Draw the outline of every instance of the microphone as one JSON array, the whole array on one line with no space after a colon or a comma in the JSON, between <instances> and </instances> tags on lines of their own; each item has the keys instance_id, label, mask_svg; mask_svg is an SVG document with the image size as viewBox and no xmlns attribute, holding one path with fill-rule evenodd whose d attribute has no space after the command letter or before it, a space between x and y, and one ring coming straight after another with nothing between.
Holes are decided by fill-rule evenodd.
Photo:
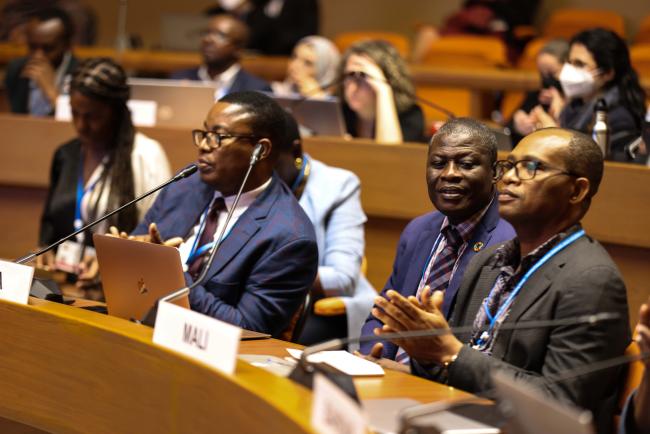
<instances>
[{"instance_id":1,"label":"microphone","mask_svg":"<svg viewBox=\"0 0 650 434\"><path fill-rule=\"evenodd\" d=\"M14 263L21 264L28 262L54 248L66 241L109 218L124 209L136 203L146 197L156 192L170 184L185 178L197 171L197 165L193 164L185 168L169 180L161 184L114 210L108 213L68 235L49 245L33 253L28 254L13 261Z\"/></svg>"},{"instance_id":2,"label":"microphone","mask_svg":"<svg viewBox=\"0 0 650 434\"><path fill-rule=\"evenodd\" d=\"M263 151L263 146L259 143L257 143L252 153L247 170L234 201L227 214L225 222L214 245L211 250L209 256L196 280L190 285L170 293L160 298L147 313L140 323L154 328L158 306L161 301L172 302L189 294L191 290L200 285L204 284L207 274L213 263L222 241L226 230L239 201L246 183L253 168L260 159Z\"/></svg>"},{"instance_id":3,"label":"microphone","mask_svg":"<svg viewBox=\"0 0 650 434\"><path fill-rule=\"evenodd\" d=\"M399 339L405 339L417 337L431 337L449 334L471 333L474 326L462 326L444 329L431 329L389 333L381 335L371 335L333 339L305 348L296 366L288 377L310 389L312 385L314 372L321 371L325 368L324 364L314 364L307 361L310 355L323 351L338 350L350 343L360 343ZM586 324L592 325L604 321L612 321L620 319L621 315L615 312L605 312L601 313L560 319L540 320L501 324L499 330L520 330ZM330 377L330 372L323 373L350 395L349 388L353 390L353 396L357 396L351 378L337 371L337 375ZM335 368L327 367L329 372Z\"/></svg>"}]
</instances>

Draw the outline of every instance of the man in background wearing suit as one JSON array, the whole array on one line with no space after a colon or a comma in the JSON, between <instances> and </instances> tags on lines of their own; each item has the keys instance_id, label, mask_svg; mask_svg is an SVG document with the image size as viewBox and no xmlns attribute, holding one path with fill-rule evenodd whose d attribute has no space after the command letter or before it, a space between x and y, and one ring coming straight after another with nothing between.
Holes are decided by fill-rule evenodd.
<instances>
[{"instance_id":1,"label":"man in background wearing suit","mask_svg":"<svg viewBox=\"0 0 650 434\"><path fill-rule=\"evenodd\" d=\"M485 125L469 118L458 118L449 121L434 135L430 143L426 167L426 176L430 200L438 211L421 216L410 222L402 234L399 242L392 272L382 292L384 296L388 290L394 290L405 296L419 296L426 285L445 292L443 312L446 316L453 311L457 293L464 271L472 257L488 246L500 243L514 237L514 231L510 225L499 217L493 169L497 154L496 137ZM404 364L400 365L408 368L407 354L393 343L384 342L379 344L365 343L361 345L361 352L375 358L394 359ZM372 334L374 328L382 326L381 319L371 315L362 329L362 335ZM388 363L388 367L398 368L401 366Z\"/></svg>"},{"instance_id":2,"label":"man in background wearing suit","mask_svg":"<svg viewBox=\"0 0 650 434\"><path fill-rule=\"evenodd\" d=\"M12 113L27 113L37 116L48 116L53 114L56 100L63 87L66 78L76 66L77 62L71 51L71 42L73 35L73 24L67 14L58 8L48 8L37 12L30 18L27 28L27 34L28 56L16 59L8 65L5 80L5 85Z\"/></svg>"},{"instance_id":3,"label":"man in background wearing suit","mask_svg":"<svg viewBox=\"0 0 650 434\"><path fill-rule=\"evenodd\" d=\"M253 168L214 261L207 274L205 283L195 287L189 295L191 309L244 328L280 336L302 304L317 274L318 252L313 226L289 189L273 171L278 154L275 144L284 138L284 110L269 97L257 92L241 92L227 95L214 105L206 117L203 129L193 131L194 143L197 147L199 172L162 190L144 219L134 231L133 235L159 232L154 238L182 237L183 241L179 248L182 260L187 265L186 280L189 286L202 271L214 241L225 225L225 219L246 172L254 148L259 145L263 148L261 159ZM150 241L146 234L139 239Z\"/></svg>"},{"instance_id":4,"label":"man in background wearing suit","mask_svg":"<svg viewBox=\"0 0 650 434\"><path fill-rule=\"evenodd\" d=\"M472 333L403 340L398 343L410 354L413 373L474 393L485 393L492 389L490 371L503 370L559 399L570 401L592 411L599 433L611 432L620 372L616 368L563 381L553 381L554 376L623 354L630 341L626 290L619 271L603 247L584 233L580 223L597 191L604 169L602 152L588 136L571 130L552 128L537 131L524 138L504 161L496 162L496 172L503 182L498 194L500 215L512 224L518 237L477 255L468 267L458 292L456 306L448 322L441 311L442 295L428 290L422 294L421 302L403 297L393 290L385 298L377 299L373 312L385 325L384 329L376 329L374 333L467 326L473 329ZM571 319L610 311L621 315L618 320L587 324L509 331L500 329L500 325L527 321Z\"/></svg>"},{"instance_id":5,"label":"man in background wearing suit","mask_svg":"<svg viewBox=\"0 0 650 434\"><path fill-rule=\"evenodd\" d=\"M200 48L204 63L200 67L180 71L173 73L170 78L201 81L216 85L215 101L230 93L250 90L261 91L271 91L270 85L263 80L250 74L243 70L240 64L241 53L249 37L249 30L243 22L229 15L223 15L211 16L207 29L203 31Z\"/></svg>"}]
</instances>

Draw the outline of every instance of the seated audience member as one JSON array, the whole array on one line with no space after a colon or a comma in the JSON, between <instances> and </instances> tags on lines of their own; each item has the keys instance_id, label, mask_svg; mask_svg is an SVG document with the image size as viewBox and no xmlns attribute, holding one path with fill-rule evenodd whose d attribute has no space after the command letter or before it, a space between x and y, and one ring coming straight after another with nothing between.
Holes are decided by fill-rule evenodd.
<instances>
[{"instance_id":1,"label":"seated audience member","mask_svg":"<svg viewBox=\"0 0 650 434\"><path fill-rule=\"evenodd\" d=\"M329 40L320 36L309 36L300 40L293 51L287 69L287 78L282 82L272 82L271 86L275 95L301 95L308 98L320 98L325 97L330 93L329 89L335 82L340 56L337 47Z\"/></svg>"},{"instance_id":2,"label":"seated audience member","mask_svg":"<svg viewBox=\"0 0 650 434\"><path fill-rule=\"evenodd\" d=\"M535 114L531 113L536 106L541 105L545 110L549 110L552 99L553 101L552 92L558 92L562 96L562 89L559 80L559 76L563 66L568 57L569 45L565 40L560 39L556 39L548 42L542 47L536 57L537 69L540 75L540 79L541 89L533 91L527 93L525 98L521 105L514 114L508 125L511 132L511 137L513 144L518 143L524 136L529 134L536 130L537 119ZM555 101L559 101L556 97Z\"/></svg>"},{"instance_id":3,"label":"seated audience member","mask_svg":"<svg viewBox=\"0 0 650 434\"><path fill-rule=\"evenodd\" d=\"M438 29L431 25L424 25L419 28L415 40L412 55L412 62L420 62L427 53L430 45L442 36L463 34L493 36L501 38L508 45L509 57L513 61L521 48L521 42L517 40L514 30L519 26L532 26L540 1L536 0L466 0L458 11L445 18L442 27Z\"/></svg>"},{"instance_id":4,"label":"seated audience member","mask_svg":"<svg viewBox=\"0 0 650 434\"><path fill-rule=\"evenodd\" d=\"M28 49L28 55L14 60L8 65L5 77L5 87L11 110L15 113L27 113L37 116L48 116L53 114L56 100L63 87L66 76L70 74L78 62L71 53L71 42L73 35L73 25L68 15L58 8L48 8L35 12L29 19L26 33Z\"/></svg>"},{"instance_id":5,"label":"seated audience member","mask_svg":"<svg viewBox=\"0 0 650 434\"><path fill-rule=\"evenodd\" d=\"M208 15L229 13L244 21L251 30L251 35L246 48L268 55L289 55L300 39L310 35L318 34L319 20L319 9L317 0L219 0L216 5L206 11Z\"/></svg>"},{"instance_id":6,"label":"seated audience member","mask_svg":"<svg viewBox=\"0 0 650 434\"><path fill-rule=\"evenodd\" d=\"M615 368L559 383L550 377L603 360L622 355L630 341L626 290L618 269L602 246L584 233L580 223L597 191L603 172L603 157L599 147L587 135L571 130L551 128L538 131L524 138L505 160L496 162L496 172L502 183L499 193L499 213L515 227L517 238L479 253L465 271L452 314L448 322L442 311L442 294L425 288L419 300L404 297L396 291L388 291L385 297L377 297L372 313L385 326L374 330L378 335L391 331L434 329L462 326L474 327L472 333L403 340L396 342L410 355L412 372L472 393L483 393L492 389L489 372L497 369L512 373L518 380L527 382L560 399L566 399L592 412L599 433L609 432L618 396L619 370ZM500 325L528 321L569 319L603 312L620 314L618 321L500 332Z\"/></svg>"},{"instance_id":7,"label":"seated audience member","mask_svg":"<svg viewBox=\"0 0 650 434\"><path fill-rule=\"evenodd\" d=\"M85 60L75 71L70 84L70 101L73 123L78 137L58 147L54 155L51 168L49 191L42 216L39 241L41 245L47 245L67 235L85 224L122 205L170 178L170 169L166 156L159 143L136 131L133 125L127 103L130 91L124 70L108 57ZM118 225L126 230L133 230L155 198L149 197L139 202L136 207L129 207L91 230L104 233L109 224ZM78 247L92 245L91 234L80 234L77 239ZM49 253L40 257L41 265L54 266L54 255ZM79 284L92 284L86 278L95 277L82 272ZM77 267L80 256L66 267L70 271Z\"/></svg>"},{"instance_id":8,"label":"seated audience member","mask_svg":"<svg viewBox=\"0 0 650 434\"><path fill-rule=\"evenodd\" d=\"M493 168L497 155L495 135L484 125L469 118L458 118L449 121L440 128L433 137L429 146L426 174L429 196L437 211L421 216L410 222L402 234L397 249L393 270L382 292L383 297L390 290L397 291L405 297L414 296L419 298L424 288L428 287L444 292L444 315L448 316L455 308L458 288L470 260L487 247L509 240L515 236L514 231L510 225L499 217ZM365 343L361 345L362 352L404 362L408 361L407 354L392 342L374 343ZM362 335L370 335L376 327L381 327L381 319L371 315L363 326Z\"/></svg>"},{"instance_id":9,"label":"seated audience member","mask_svg":"<svg viewBox=\"0 0 650 434\"><path fill-rule=\"evenodd\" d=\"M344 53L339 70L339 95L342 102L347 131L353 137L372 138L381 143L394 143L423 141L424 125L423 111L414 101L415 90L404 61L394 47L385 41L374 40L356 43Z\"/></svg>"},{"instance_id":10,"label":"seated audience member","mask_svg":"<svg viewBox=\"0 0 650 434\"><path fill-rule=\"evenodd\" d=\"M358 336L363 322L370 312L376 292L360 271L364 253L364 225L366 218L361 205L360 194L360 182L356 175L346 170L328 166L304 153L297 124L291 115L286 113L286 138L280 145L276 171L290 188L314 226L319 253L318 273L311 287L311 302L327 297L342 297L346 307L346 315L326 317L319 317L308 311L300 343L308 345L330 339L350 336Z\"/></svg>"},{"instance_id":11,"label":"seated audience member","mask_svg":"<svg viewBox=\"0 0 650 434\"><path fill-rule=\"evenodd\" d=\"M537 107L534 112L540 127L559 126L576 130L591 135L595 116L594 109L598 100L604 98L608 109L608 126L613 157L619 159L625 146L640 136L646 111L645 102L645 92L641 87L636 73L631 65L628 47L623 39L612 31L598 28L581 32L571 39L568 63L564 65L559 77L564 93L563 97L559 91L552 91L552 99L548 113L541 107Z\"/></svg>"},{"instance_id":12,"label":"seated audience member","mask_svg":"<svg viewBox=\"0 0 650 434\"><path fill-rule=\"evenodd\" d=\"M248 30L243 22L229 15L216 15L209 20L208 27L203 33L200 47L203 60L203 64L197 68L193 68L173 73L170 78L180 80L184 79L193 80L214 84L216 88L215 100L229 93L251 90L262 91L271 91L269 84L263 80L250 74L243 70L240 63L241 53L248 37Z\"/></svg>"},{"instance_id":13,"label":"seated audience member","mask_svg":"<svg viewBox=\"0 0 650 434\"><path fill-rule=\"evenodd\" d=\"M650 359L646 358L644 361L645 365L644 372L639 388L629 397L621 417L621 426L618 434L650 434ZM650 298L641 306L639 314L639 322L636 328L637 339L642 353L650 354Z\"/></svg>"},{"instance_id":14,"label":"seated audience member","mask_svg":"<svg viewBox=\"0 0 650 434\"><path fill-rule=\"evenodd\" d=\"M312 225L290 190L273 171L280 152L277 145L284 139L284 111L274 100L264 94L249 91L229 94L217 102L208 113L202 130L193 130L193 140L198 149L199 172L163 189L144 219L132 233L142 240L152 241L151 232L158 233L161 240L180 236L184 240L180 247L181 258L187 266L186 281L189 286L200 274L214 242L225 225L226 216L233 203L248 166L254 148L258 145L263 148L260 161L254 166L215 259L203 283L195 287L188 296L193 310L248 329L280 336L302 304L317 275L318 249Z\"/></svg>"}]
</instances>

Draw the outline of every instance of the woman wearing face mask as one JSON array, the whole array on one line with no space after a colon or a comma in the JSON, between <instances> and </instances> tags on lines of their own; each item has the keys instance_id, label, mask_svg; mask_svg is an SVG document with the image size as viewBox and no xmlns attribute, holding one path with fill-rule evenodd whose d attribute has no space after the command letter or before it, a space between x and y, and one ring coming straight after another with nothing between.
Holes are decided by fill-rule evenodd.
<instances>
[{"instance_id":1,"label":"woman wearing face mask","mask_svg":"<svg viewBox=\"0 0 650 434\"><path fill-rule=\"evenodd\" d=\"M570 42L569 60L563 67L559 77L564 93L564 99L558 94L554 95L548 114L541 106L534 109L538 127L557 126L573 129L587 133L591 133L594 121L594 109L598 100L603 98L607 106L610 143L613 154L621 153L625 145L640 136L645 115L645 93L639 83L638 76L631 66L628 48L624 41L614 32L599 28L584 31L574 36Z\"/></svg>"},{"instance_id":2,"label":"woman wearing face mask","mask_svg":"<svg viewBox=\"0 0 650 434\"><path fill-rule=\"evenodd\" d=\"M541 48L536 57L537 69L540 75L540 79L541 89L529 92L525 99L508 124L511 134L513 146L524 136L531 133L535 130L537 118L532 112L537 105L541 105L545 110L549 110L556 94L561 98L555 98L555 101L561 100L562 90L559 80L559 76L563 65L568 58L569 46L568 42L562 39L555 39L548 42Z\"/></svg>"},{"instance_id":3,"label":"woman wearing face mask","mask_svg":"<svg viewBox=\"0 0 650 434\"><path fill-rule=\"evenodd\" d=\"M308 98L322 98L327 96L329 88L335 80L340 57L338 50L332 42L322 36L309 36L300 40L294 49L288 65L286 79L282 82L273 82L271 86L274 93L282 96L298 94Z\"/></svg>"},{"instance_id":4,"label":"woman wearing face mask","mask_svg":"<svg viewBox=\"0 0 650 434\"><path fill-rule=\"evenodd\" d=\"M423 141L424 121L422 110L414 101L415 90L404 61L393 46L384 41L370 40L354 44L344 53L339 70L339 95L342 102L347 131L353 137L373 138L378 142L390 144Z\"/></svg>"}]
</instances>

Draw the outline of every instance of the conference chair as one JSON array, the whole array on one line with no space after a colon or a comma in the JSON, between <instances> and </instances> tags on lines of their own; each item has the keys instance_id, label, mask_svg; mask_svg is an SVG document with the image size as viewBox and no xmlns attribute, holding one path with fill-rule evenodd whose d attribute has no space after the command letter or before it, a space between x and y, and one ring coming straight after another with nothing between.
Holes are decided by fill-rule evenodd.
<instances>
[{"instance_id":1,"label":"conference chair","mask_svg":"<svg viewBox=\"0 0 650 434\"><path fill-rule=\"evenodd\" d=\"M577 33L588 28L599 27L610 29L625 39L625 28L623 16L615 12L607 10L593 9L561 8L551 13L551 14L544 24L542 33L545 38L556 38L560 37L568 40Z\"/></svg>"},{"instance_id":2,"label":"conference chair","mask_svg":"<svg viewBox=\"0 0 650 434\"><path fill-rule=\"evenodd\" d=\"M630 394L639 386L644 373L644 364L639 360L629 363L626 376L623 379L623 384L619 392L619 399L616 414L614 421L615 431L617 431L619 423L620 415ZM635 356L640 354L640 346L634 341L626 348L625 355L628 356Z\"/></svg>"},{"instance_id":3,"label":"conference chair","mask_svg":"<svg viewBox=\"0 0 650 434\"><path fill-rule=\"evenodd\" d=\"M315 315L327 317L342 315L346 314L345 297L326 297L315 302L313 306L313 311ZM366 276L367 268L367 260L365 255L362 260L361 269L361 274Z\"/></svg>"},{"instance_id":4,"label":"conference chair","mask_svg":"<svg viewBox=\"0 0 650 434\"><path fill-rule=\"evenodd\" d=\"M344 32L337 34L333 41L339 50L343 52L352 45L358 42L366 40L382 40L388 42L394 46L403 58L407 58L410 54L410 43L407 37L401 34L393 32L375 31L357 31L353 32Z\"/></svg>"},{"instance_id":5,"label":"conference chair","mask_svg":"<svg viewBox=\"0 0 650 434\"><path fill-rule=\"evenodd\" d=\"M635 44L644 43L650 43L650 14L644 18L640 24L638 31L634 39Z\"/></svg>"},{"instance_id":6,"label":"conference chair","mask_svg":"<svg viewBox=\"0 0 650 434\"><path fill-rule=\"evenodd\" d=\"M650 41L646 43L635 44L630 47L630 59L633 67L639 76L641 78L650 79Z\"/></svg>"},{"instance_id":7,"label":"conference chair","mask_svg":"<svg viewBox=\"0 0 650 434\"><path fill-rule=\"evenodd\" d=\"M475 68L487 69L505 67L508 63L506 46L500 38L489 36L461 35L442 36L430 45L429 49L423 57L421 64L433 67L460 68L468 69ZM433 101L451 111L457 116L482 116L473 112L472 106L476 97L470 90L457 87L425 85L419 85L416 90L417 96L425 100ZM427 106L421 105L428 125L433 121L446 120L445 115Z\"/></svg>"}]
</instances>

